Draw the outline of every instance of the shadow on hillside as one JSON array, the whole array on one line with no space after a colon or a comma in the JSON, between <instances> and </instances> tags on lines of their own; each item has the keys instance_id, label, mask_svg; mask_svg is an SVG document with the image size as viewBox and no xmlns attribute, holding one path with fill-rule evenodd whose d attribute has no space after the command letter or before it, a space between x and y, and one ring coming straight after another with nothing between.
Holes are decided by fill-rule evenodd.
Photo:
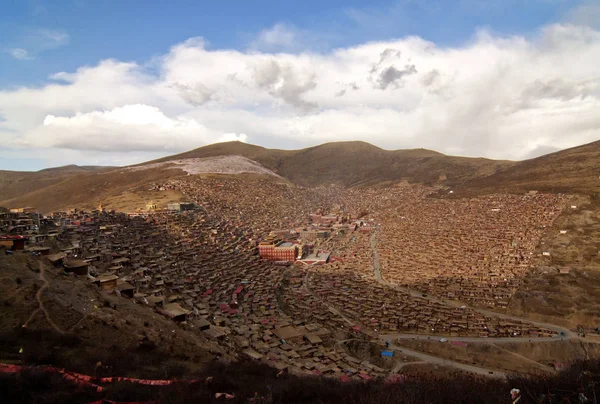
<instances>
[{"instance_id":1,"label":"shadow on hillside","mask_svg":"<svg viewBox=\"0 0 600 404\"><path fill-rule=\"evenodd\" d=\"M252 362L245 362L230 364L215 362L207 366L202 373L185 375L197 379L197 383L176 383L170 386L156 387L123 382L105 385L106 389L101 393L71 384L54 374L33 369L19 374L0 374L0 389L3 402L19 403L30 402L59 404L57 403L91 402L102 398L115 401L167 403L171 404L224 402L229 403L339 403L359 404L428 403L510 403L510 389L519 388L522 394L521 403L541 403L582 402L593 402L598 393L596 385L600 379L600 362L576 362L558 375L544 378L535 376L527 377L512 376L507 380L484 379L464 374L426 375L409 379L401 383L388 384L381 380L364 383L357 382L347 383L321 377L300 377L292 375L277 376L278 371L265 365ZM216 393L227 393L236 396L230 399L214 397ZM210 382L206 382L207 376L212 378Z\"/></svg>"}]
</instances>

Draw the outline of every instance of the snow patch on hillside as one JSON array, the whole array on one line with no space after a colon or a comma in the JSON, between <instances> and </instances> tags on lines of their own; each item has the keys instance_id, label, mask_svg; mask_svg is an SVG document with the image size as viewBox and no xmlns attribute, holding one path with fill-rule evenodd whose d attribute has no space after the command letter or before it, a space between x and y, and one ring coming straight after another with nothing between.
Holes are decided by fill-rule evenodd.
<instances>
[{"instance_id":1,"label":"snow patch on hillside","mask_svg":"<svg viewBox=\"0 0 600 404\"><path fill-rule=\"evenodd\" d=\"M222 156L202 158L193 158L174 160L164 162L148 164L142 166L130 167L127 169L135 171L157 168L172 168L181 169L190 174L201 174L205 173L226 174L235 174L248 173L269 175L281 177L258 163L245 157L237 155L232 156Z\"/></svg>"}]
</instances>

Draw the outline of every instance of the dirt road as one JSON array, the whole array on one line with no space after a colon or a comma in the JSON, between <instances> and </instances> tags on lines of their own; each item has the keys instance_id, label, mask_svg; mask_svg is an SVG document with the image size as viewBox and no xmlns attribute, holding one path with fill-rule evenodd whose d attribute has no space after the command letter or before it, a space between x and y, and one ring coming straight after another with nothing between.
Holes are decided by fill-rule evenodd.
<instances>
[{"instance_id":1,"label":"dirt road","mask_svg":"<svg viewBox=\"0 0 600 404\"><path fill-rule=\"evenodd\" d=\"M54 323L44 305L42 299L42 295L44 291L49 285L49 284L45 277L45 270L44 266L41 261L39 264L39 279L43 282L43 286L38 290L35 296L36 300L38 303L38 308L33 312L25 323L22 327L26 329L28 325L34 317L39 311L42 311L44 315L46 320L54 330L61 334L65 333L59 326Z\"/></svg>"},{"instance_id":2,"label":"dirt road","mask_svg":"<svg viewBox=\"0 0 600 404\"><path fill-rule=\"evenodd\" d=\"M579 338L576 332L563 327L548 323L544 323L530 320L526 318L499 313L489 310L472 307L467 303L458 301L452 301L428 295L423 298L424 292L403 287L387 282L382 278L381 273L378 253L377 248L376 238L379 228L377 228L375 232L371 235L370 242L373 253L373 266L374 276L377 282L381 284L402 292L408 293L413 297L421 299L426 299L433 302L456 308L470 308L488 317L492 317L515 321L524 322L535 325L539 327L554 331L558 334L560 338L567 339ZM516 342L519 340L525 342L532 338L522 337L524 338L500 338L494 339L494 342ZM536 341L540 342L544 340L549 341L554 341L558 339L554 338L535 338Z\"/></svg>"},{"instance_id":3,"label":"dirt road","mask_svg":"<svg viewBox=\"0 0 600 404\"><path fill-rule=\"evenodd\" d=\"M443 338L449 341L455 341L473 343L483 343L490 344L488 343L500 344L526 342L551 342L560 341L561 337L537 337L539 338L531 337L502 337L496 338L490 337L486 338L476 337L456 337L446 336L439 334L420 334L398 333L392 333L388 334L383 334L379 337L387 341L400 340L432 340L434 341ZM562 340L569 339L569 338L566 337Z\"/></svg>"},{"instance_id":4,"label":"dirt road","mask_svg":"<svg viewBox=\"0 0 600 404\"><path fill-rule=\"evenodd\" d=\"M393 343L393 339L389 339L390 344L387 349L396 351L419 359L423 362L450 367L484 376L497 378L506 376L505 374L494 369L474 366L433 356L406 348L397 346ZM350 326L356 325L355 321L343 315L337 308L321 299L310 290L309 283L309 277L310 273L308 270L303 279L303 283L302 287L309 293L322 302L332 313L341 318ZM372 338L381 338L385 340L384 336L377 335L377 333L372 333L367 330L363 331Z\"/></svg>"},{"instance_id":5,"label":"dirt road","mask_svg":"<svg viewBox=\"0 0 600 404\"><path fill-rule=\"evenodd\" d=\"M483 376L497 378L502 378L506 377L506 373L494 369L470 365L434 356L402 347L397 346L392 343L387 349L402 353L414 357L431 364L449 367L476 374Z\"/></svg>"},{"instance_id":6,"label":"dirt road","mask_svg":"<svg viewBox=\"0 0 600 404\"><path fill-rule=\"evenodd\" d=\"M498 313L493 311L472 307L466 303L458 301L451 301L433 296L424 296L422 291L412 289L389 283L382 277L377 246L377 237L379 230L379 225L369 239L372 251L373 263L373 274L376 281L383 285L406 293L415 298L427 300L455 308L470 308L486 316L529 323L558 333L555 337L512 337L490 338L468 337L448 337L437 334L431 335L401 333L385 334L379 335L379 338L389 343L389 348L415 357L429 363L453 367L476 374L494 377L504 377L505 373L482 367L473 366L437 357L394 345L394 341L401 340L438 340L442 337L449 341L457 341L473 343L500 344L520 342L537 343L573 339L585 340L572 330L553 324L539 322L516 316Z\"/></svg>"}]
</instances>

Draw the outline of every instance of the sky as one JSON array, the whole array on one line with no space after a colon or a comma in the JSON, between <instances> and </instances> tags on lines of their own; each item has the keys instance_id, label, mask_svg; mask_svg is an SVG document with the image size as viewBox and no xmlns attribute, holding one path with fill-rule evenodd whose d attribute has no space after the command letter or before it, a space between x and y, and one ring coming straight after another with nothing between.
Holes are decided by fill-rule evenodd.
<instances>
[{"instance_id":1,"label":"sky","mask_svg":"<svg viewBox=\"0 0 600 404\"><path fill-rule=\"evenodd\" d=\"M0 170L33 170L62 165L128 165L222 141L238 140L271 148L296 149L334 141L363 140L385 149L426 148L453 155L521 160L600 139L600 0L407 0L367 2L330 0L291 2L274 1L112 0L3 0L0 15Z\"/></svg>"}]
</instances>

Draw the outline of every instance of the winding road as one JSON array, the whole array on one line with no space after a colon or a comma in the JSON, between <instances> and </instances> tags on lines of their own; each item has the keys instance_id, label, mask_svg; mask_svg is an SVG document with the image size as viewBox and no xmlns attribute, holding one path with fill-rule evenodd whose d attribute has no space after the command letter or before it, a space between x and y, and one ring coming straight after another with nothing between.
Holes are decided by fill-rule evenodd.
<instances>
[{"instance_id":1,"label":"winding road","mask_svg":"<svg viewBox=\"0 0 600 404\"><path fill-rule=\"evenodd\" d=\"M434 356L403 347L398 346L393 343L393 338L388 339L385 337L393 337L393 334L385 335L379 335L364 329L364 333L374 338L380 338L389 342L389 346L387 349L402 353L406 355L419 359L419 363L428 363L436 365L446 366L487 377L501 378L506 376L505 373L492 369L470 365ZM307 271L303 279L303 288L310 294L321 301L332 313L341 318L350 326L354 326L357 322L344 315L335 307L331 304L325 301L311 291L309 285L309 279L310 271ZM338 341L335 346L346 341ZM402 363L400 368L409 363ZM391 373L397 373L393 369ZM422 337L428 337L420 335Z\"/></svg>"},{"instance_id":2,"label":"winding road","mask_svg":"<svg viewBox=\"0 0 600 404\"><path fill-rule=\"evenodd\" d=\"M456 340L468 342L486 342L490 341L503 343L504 342L523 342L534 341L538 342L549 341L555 341L559 339L572 339L579 338L577 333L567 328L548 323L539 322L516 316L499 313L492 311L473 307L464 302L446 300L433 296L427 295L425 298L422 291L402 287L390 283L384 280L381 275L378 251L377 252L376 238L379 228L370 236L370 243L373 253L373 269L375 280L381 284L409 294L413 297L430 301L456 308L469 308L488 317L494 317L509 320L529 323L539 327L548 329L556 332L560 337L535 337L537 338L525 337L495 338L461 338ZM395 335L399 338L407 337L413 339L413 334L389 334L390 336ZM440 337L439 333L434 335L423 335L426 337Z\"/></svg>"},{"instance_id":3,"label":"winding road","mask_svg":"<svg viewBox=\"0 0 600 404\"><path fill-rule=\"evenodd\" d=\"M395 351L417 359L417 361L403 363L399 362L391 372L395 373L403 367L409 364L426 363L449 367L483 376L495 378L504 378L507 374L496 369L473 365L444 358L417 351L394 344L403 340L422 340L435 341L443 338L447 341L457 341L474 344L484 344L493 345L511 355L536 365L542 371L550 373L555 371L535 361L503 348L497 345L512 343L537 343L576 339L588 342L600 343L600 341L581 337L575 331L553 324L534 321L525 318L499 313L488 310L472 307L465 302L445 300L431 295L423 297L424 292L389 283L382 277L381 272L377 243L378 226L370 238L373 260L373 274L376 281L385 286L401 291L421 300L425 299L429 301L456 308L470 308L488 317L493 317L528 323L557 332L557 336L552 337L458 337L444 336L440 334L420 334L400 333L380 334L366 330L362 331L368 336L385 341L388 345L387 349ZM340 310L313 293L310 289L310 270L304 275L303 286L305 290L319 300L335 315L340 317L350 326L356 325L356 321L344 315Z\"/></svg>"},{"instance_id":4,"label":"winding road","mask_svg":"<svg viewBox=\"0 0 600 404\"><path fill-rule=\"evenodd\" d=\"M528 319L510 315L498 313L489 310L474 308L463 302L446 300L433 296L426 296L427 300L453 307L470 308L486 316L525 322L557 332L558 336L552 337L500 337L496 338L464 337L446 337L439 334L432 335L400 333L371 335L388 343L388 349L419 359L419 361L410 363L427 363L455 368L464 371L488 377L499 378L506 378L506 373L495 369L471 365L431 355L394 344L396 341L407 340L437 340L443 337L448 341L456 341L485 344L500 344L526 342L535 343L574 339L583 339L571 330L554 324L532 321ZM424 299L423 292L403 287L389 283L382 277L376 238L379 230L378 226L369 239L373 254L373 273L376 281L381 284L409 294L410 296L420 299ZM351 326L357 323L344 315L336 307L320 299L325 306L333 313L339 316ZM516 355L529 362L535 362L541 370L552 372L552 369L546 369L544 365L507 350L507 354ZM303 285L307 292L318 298L309 288L309 270L304 279ZM399 364L393 369L399 369L407 364Z\"/></svg>"}]
</instances>

